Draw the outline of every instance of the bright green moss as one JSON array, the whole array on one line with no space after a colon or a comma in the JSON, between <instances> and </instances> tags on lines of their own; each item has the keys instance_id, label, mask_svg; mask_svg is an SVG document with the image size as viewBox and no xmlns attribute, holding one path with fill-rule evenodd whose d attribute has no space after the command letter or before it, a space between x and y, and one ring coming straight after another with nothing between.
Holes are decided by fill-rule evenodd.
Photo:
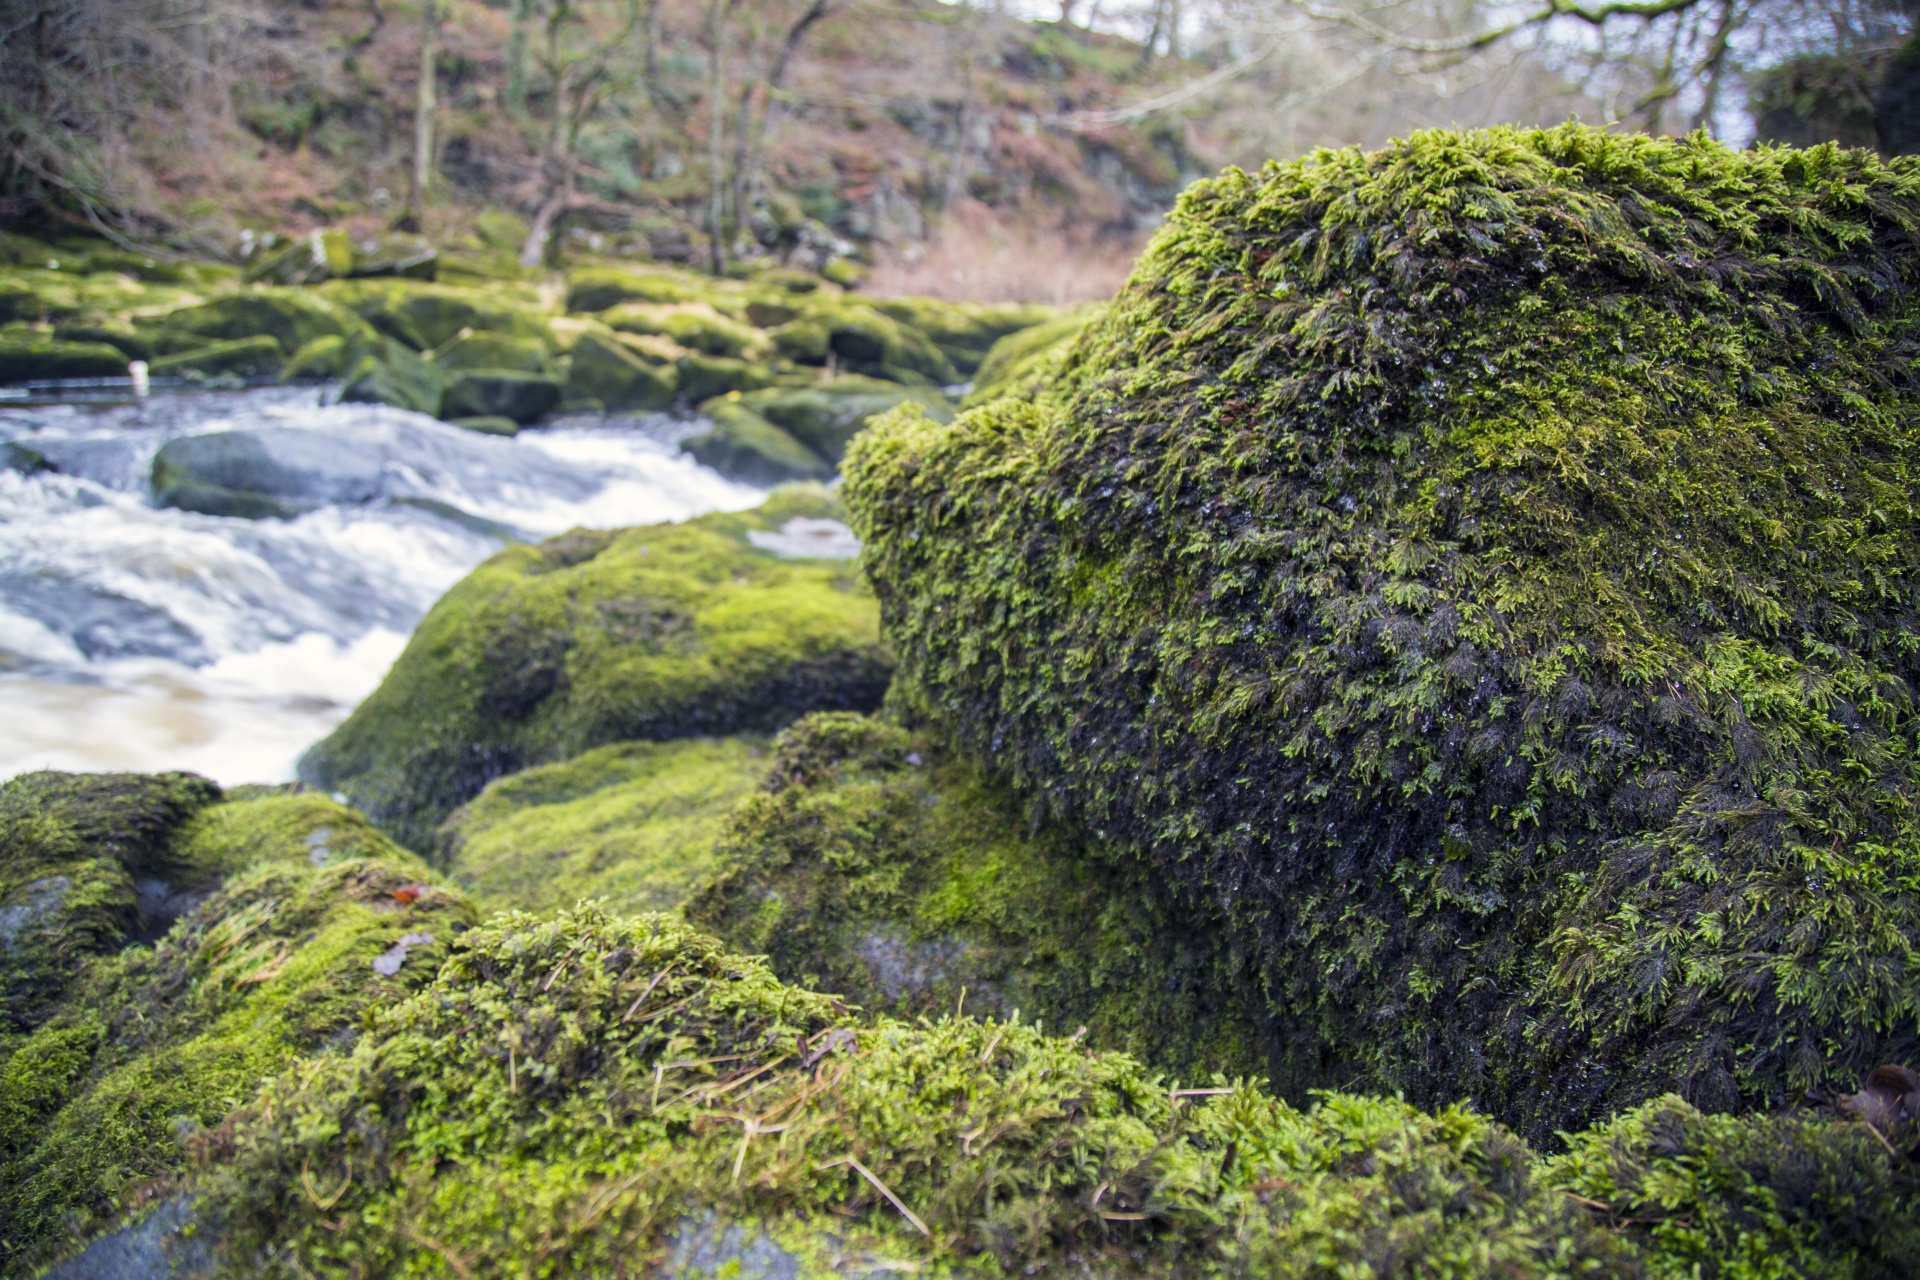
<instances>
[{"instance_id":1,"label":"bright green moss","mask_svg":"<svg viewBox=\"0 0 1920 1280\"><path fill-rule=\"evenodd\" d=\"M676 911L712 869L715 839L729 810L757 787L768 766L763 741L752 736L621 743L595 749L562 763L537 767L496 780L450 817L435 836L443 867L483 906L546 911L587 899L603 899L615 912Z\"/></svg>"},{"instance_id":2,"label":"bright green moss","mask_svg":"<svg viewBox=\"0 0 1920 1280\"><path fill-rule=\"evenodd\" d=\"M1092 1044L1126 1050L1163 1068L1253 1070L1260 1066L1244 994L1254 979L1221 945L1218 920L1166 901L1134 859L1104 856L1095 843L1029 827L1016 800L970 761L944 753L928 734L910 734L883 720L847 713L819 713L783 731L770 761L762 761L766 789L737 807L720 837L718 874L688 907L689 918L745 952L764 954L782 977L902 1017L964 1008L1005 1018L1015 1011L1058 1028L1086 1027Z\"/></svg>"},{"instance_id":3,"label":"bright green moss","mask_svg":"<svg viewBox=\"0 0 1920 1280\"><path fill-rule=\"evenodd\" d=\"M1119 297L1062 358L1047 388L978 407L944 428L902 409L864 432L849 453L847 495L903 671L901 698L1049 809L1137 848L1196 899L1216 902L1261 968L1283 1090L1362 1080L1432 1102L1467 1095L1536 1136L1674 1089L1708 1108L1778 1104L1920 1053L1920 865L1915 507L1920 169L1838 149L1732 151L1704 139L1654 139L1567 128L1423 133L1374 153L1334 150L1190 188Z\"/></svg>"},{"instance_id":4,"label":"bright green moss","mask_svg":"<svg viewBox=\"0 0 1920 1280\"><path fill-rule=\"evenodd\" d=\"M411 848L426 849L438 823L495 777L536 764L559 761L606 742L772 730L811 709L865 709L879 703L892 667L878 636L875 602L849 563L791 559L755 547L747 535L775 532L791 519L837 517L837 499L815 486L781 491L755 512L706 516L683 523L605 532L578 530L535 546L513 546L475 570L430 611L380 688L303 760L303 775L326 791L341 791Z\"/></svg>"},{"instance_id":5,"label":"bright green moss","mask_svg":"<svg viewBox=\"0 0 1920 1280\"><path fill-rule=\"evenodd\" d=\"M398 998L424 981L470 914L460 895L422 882L426 868L369 829L361 817L319 796L292 795L229 803L204 810L174 836L172 866L226 879L154 943L91 959L74 971L66 1000L0 1064L0 1271L29 1275L34 1262L68 1249L174 1186L193 1141L254 1095L263 1079L353 1034L368 1007ZM372 962L408 935L430 934L390 976L377 973Z\"/></svg>"},{"instance_id":6,"label":"bright green moss","mask_svg":"<svg viewBox=\"0 0 1920 1280\"><path fill-rule=\"evenodd\" d=\"M675 1229L705 1209L769 1233L811 1275L834 1274L832 1256L894 1260L939 1273L1000 1274L1079 1260L1132 1275L1631 1275L1627 1252L1567 1198L1533 1183L1525 1145L1463 1109L1426 1117L1403 1104L1337 1096L1301 1113L1242 1085L1189 1097L1124 1055L1095 1053L1026 1024L972 1019L852 1024L823 997L776 983L766 969L662 919L617 920L585 907L546 923L507 915L465 934L430 988L377 1014L352 1050L281 1078L236 1133L233 1162L211 1173L210 1216L223 1222L230 1256L254 1262L266 1250L271 1274L643 1274Z\"/></svg>"}]
</instances>

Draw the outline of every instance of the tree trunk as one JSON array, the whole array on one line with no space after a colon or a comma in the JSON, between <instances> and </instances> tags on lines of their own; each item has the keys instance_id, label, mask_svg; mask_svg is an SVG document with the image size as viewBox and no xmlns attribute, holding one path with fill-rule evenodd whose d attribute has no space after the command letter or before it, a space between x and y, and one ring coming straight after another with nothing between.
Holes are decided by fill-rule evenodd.
<instances>
[{"instance_id":1,"label":"tree trunk","mask_svg":"<svg viewBox=\"0 0 1920 1280\"><path fill-rule=\"evenodd\" d=\"M521 118L526 112L528 31L533 17L536 0L515 0L511 26L506 51L506 81L504 89L505 105L510 115Z\"/></svg>"},{"instance_id":2,"label":"tree trunk","mask_svg":"<svg viewBox=\"0 0 1920 1280\"><path fill-rule=\"evenodd\" d=\"M1142 69L1149 67L1153 62L1158 44L1161 38L1166 14L1166 0L1154 0L1152 11L1152 25L1140 52L1138 64Z\"/></svg>"},{"instance_id":3,"label":"tree trunk","mask_svg":"<svg viewBox=\"0 0 1920 1280\"><path fill-rule=\"evenodd\" d=\"M724 109L726 93L723 39L725 24L725 6L722 0L708 0L707 31L710 54L708 151L709 155L709 228L710 266L715 275L723 274L726 263L724 216Z\"/></svg>"},{"instance_id":4,"label":"tree trunk","mask_svg":"<svg viewBox=\"0 0 1920 1280\"><path fill-rule=\"evenodd\" d=\"M813 0L808 8L789 29L767 76L761 109L752 129L751 144L743 147L741 167L743 173L742 188L749 199L760 190L765 151L773 117L778 107L778 96L783 87L793 60L811 27L829 14L833 0ZM744 144L748 135L742 115L741 139Z\"/></svg>"},{"instance_id":5,"label":"tree trunk","mask_svg":"<svg viewBox=\"0 0 1920 1280\"><path fill-rule=\"evenodd\" d=\"M419 49L419 75L416 96L414 155L407 207L407 218L416 222L423 213L432 173L435 143L437 59L439 50L440 0L427 0L423 7Z\"/></svg>"}]
</instances>

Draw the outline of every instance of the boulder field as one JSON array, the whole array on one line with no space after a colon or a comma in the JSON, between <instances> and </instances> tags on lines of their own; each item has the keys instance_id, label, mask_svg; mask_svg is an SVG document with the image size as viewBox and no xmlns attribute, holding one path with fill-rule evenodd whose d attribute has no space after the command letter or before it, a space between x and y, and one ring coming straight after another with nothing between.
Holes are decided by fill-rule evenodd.
<instances>
[{"instance_id":1,"label":"boulder field","mask_svg":"<svg viewBox=\"0 0 1920 1280\"><path fill-rule=\"evenodd\" d=\"M129 360L147 361L152 377L222 385L242 380L331 381L348 402L383 403L501 434L556 413L627 413L696 408L710 424L683 444L700 462L759 486L833 476L849 435L875 413L909 400L944 418L952 412L945 393L983 368L998 341L1039 326L1057 332L1064 314L1054 307L862 298L814 275L778 269L737 281L649 263L597 262L554 276L475 256L426 254L405 271L393 270L384 251L336 272L326 265L359 260L330 235L261 249L245 269L139 260L87 240L55 244L0 236L0 310L0 383L123 377ZM155 485L160 502L182 482Z\"/></svg>"},{"instance_id":2,"label":"boulder field","mask_svg":"<svg viewBox=\"0 0 1920 1280\"><path fill-rule=\"evenodd\" d=\"M436 605L379 691L302 762L307 785L225 791L192 776L26 774L0 787L0 1275L839 1276L1880 1278L1911 1275L1920 1243L1920 965L1916 965L1914 453L1920 167L1838 149L1745 151L1568 128L1421 133L1378 152L1332 151L1191 187L1114 303L986 342L892 303L870 346L829 346L860 396L897 397L873 422L813 387L735 387L727 401L847 477L780 487L759 511L509 546ZM613 267L571 280L572 331L639 369L662 347L754 367L808 342L805 295L735 313ZM463 323L472 368L539 376L532 340ZM966 405L888 373L980 356ZM373 293L411 283L346 279L302 288Z\"/></svg>"}]
</instances>

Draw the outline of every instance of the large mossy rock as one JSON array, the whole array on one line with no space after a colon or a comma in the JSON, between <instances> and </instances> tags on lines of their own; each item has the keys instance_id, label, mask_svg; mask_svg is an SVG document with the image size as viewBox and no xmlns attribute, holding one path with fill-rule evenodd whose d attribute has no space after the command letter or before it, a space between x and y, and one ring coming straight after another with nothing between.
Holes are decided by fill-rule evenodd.
<instances>
[{"instance_id":1,"label":"large mossy rock","mask_svg":"<svg viewBox=\"0 0 1920 1280\"><path fill-rule=\"evenodd\" d=\"M441 415L448 378L436 365L415 353L408 345L392 337L379 336L367 341L357 341L339 354L338 363L344 368L340 398L343 402L380 403L432 416Z\"/></svg>"},{"instance_id":2,"label":"large mossy rock","mask_svg":"<svg viewBox=\"0 0 1920 1280\"><path fill-rule=\"evenodd\" d=\"M927 335L962 376L973 374L994 345L1000 340L1016 332L1054 321L1061 316L1060 308L1037 304L1007 303L959 303L930 298L910 297L880 300L874 304L882 313Z\"/></svg>"},{"instance_id":3,"label":"large mossy rock","mask_svg":"<svg viewBox=\"0 0 1920 1280\"><path fill-rule=\"evenodd\" d=\"M350 338L366 329L350 311L312 292L295 289L258 289L226 296L166 314L153 331L153 346L161 354L174 354L207 346L214 342L268 336L277 343L283 355L291 355L313 339L330 335Z\"/></svg>"},{"instance_id":4,"label":"large mossy rock","mask_svg":"<svg viewBox=\"0 0 1920 1280\"><path fill-rule=\"evenodd\" d=\"M480 369L459 370L449 377L440 410L447 418L504 418L523 424L539 418L560 403L562 392L560 384L545 374L506 369Z\"/></svg>"},{"instance_id":5,"label":"large mossy rock","mask_svg":"<svg viewBox=\"0 0 1920 1280\"><path fill-rule=\"evenodd\" d=\"M496 777L536 764L558 762L605 742L770 731L811 710L873 708L886 690L892 661L878 639L876 606L861 579L846 562L794 559L755 546L792 522L838 516L838 500L815 487L779 492L757 511L616 531L576 531L535 546L510 547L473 572L430 610L381 687L301 762L302 775L327 791L339 790L415 849L427 849L438 822Z\"/></svg>"},{"instance_id":6,"label":"large mossy rock","mask_svg":"<svg viewBox=\"0 0 1920 1280\"><path fill-rule=\"evenodd\" d=\"M687 917L742 951L765 955L781 977L896 1016L936 1015L960 1006L986 1016L1024 1015L1057 1028L1085 1027L1094 1046L1124 1050L1162 1069L1256 1075L1263 1065L1256 978L1228 947L1213 912L1192 910L1156 889L1144 865L1052 826L1034 827L1020 802L972 761L944 752L932 734L909 732L884 719L847 713L815 713L784 730L761 766L765 784L734 809L720 831L714 875L687 906Z\"/></svg>"},{"instance_id":7,"label":"large mossy rock","mask_svg":"<svg viewBox=\"0 0 1920 1280\"><path fill-rule=\"evenodd\" d=\"M0 1038L0 1271L24 1276L143 1206L167 1202L188 1176L189 1155L270 1077L303 1058L348 1044L370 1016L422 985L472 916L460 895L432 884L432 872L371 828L363 817L320 796L279 794L203 807L215 789L197 778L40 775L4 784L0 804L54 790L50 812L64 816L79 802L83 816L61 832L82 856L145 873L125 895L127 915L151 898L180 908L148 932L153 942L103 954L98 946L65 954L64 997L25 1037ZM107 1248L95 1253L122 1266L142 1252ZM78 1267L64 1274L149 1274Z\"/></svg>"},{"instance_id":8,"label":"large mossy rock","mask_svg":"<svg viewBox=\"0 0 1920 1280\"><path fill-rule=\"evenodd\" d=\"M739 358L761 355L768 346L765 335L750 325L730 320L705 303L689 303L673 305L629 303L603 311L597 318L615 331L667 337L682 347L709 355Z\"/></svg>"},{"instance_id":9,"label":"large mossy rock","mask_svg":"<svg viewBox=\"0 0 1920 1280\"><path fill-rule=\"evenodd\" d=\"M835 471L830 462L792 435L731 397L710 401L701 407L712 423L707 430L682 441L680 448L694 459L732 479L753 485L769 487L790 481L830 479Z\"/></svg>"},{"instance_id":10,"label":"large mossy rock","mask_svg":"<svg viewBox=\"0 0 1920 1280\"><path fill-rule=\"evenodd\" d=\"M737 802L757 790L768 769L765 739L754 736L618 743L590 750L575 758L499 778L449 817L435 835L440 865L484 907L545 911L592 899L603 899L615 912L677 911L713 870L715 844L723 824Z\"/></svg>"},{"instance_id":11,"label":"large mossy rock","mask_svg":"<svg viewBox=\"0 0 1920 1280\"><path fill-rule=\"evenodd\" d=\"M547 317L536 292L530 288L500 285L488 288L472 288L396 279L333 281L311 292L353 312L378 331L417 352L446 347L466 329L497 332L541 343L548 342Z\"/></svg>"},{"instance_id":12,"label":"large mossy rock","mask_svg":"<svg viewBox=\"0 0 1920 1280\"><path fill-rule=\"evenodd\" d=\"M287 363L280 344L273 336L263 334L252 337L219 341L206 346L156 358L151 365L152 375L161 377L233 375L243 377L261 377L278 374ZM337 335L326 335L302 346L303 351L314 350L314 343L342 341Z\"/></svg>"},{"instance_id":13,"label":"large mossy rock","mask_svg":"<svg viewBox=\"0 0 1920 1280\"><path fill-rule=\"evenodd\" d=\"M571 402L595 401L608 411L664 409L672 404L679 385L679 372L673 364L661 362L649 353L606 332L589 331L579 335L571 348L564 398Z\"/></svg>"},{"instance_id":14,"label":"large mossy rock","mask_svg":"<svg viewBox=\"0 0 1920 1280\"><path fill-rule=\"evenodd\" d=\"M125 376L129 359L117 348L102 342L56 340L34 333L0 333L0 383Z\"/></svg>"},{"instance_id":15,"label":"large mossy rock","mask_svg":"<svg viewBox=\"0 0 1920 1280\"><path fill-rule=\"evenodd\" d=\"M903 403L918 403L928 415L943 422L952 418L952 405L940 391L925 387L914 387L853 375L806 386L770 388L743 394L736 403L786 431L831 464L838 466L852 437L876 416Z\"/></svg>"},{"instance_id":16,"label":"large mossy rock","mask_svg":"<svg viewBox=\"0 0 1920 1280\"><path fill-rule=\"evenodd\" d=\"M433 359L443 370L501 369L540 374L551 373L550 353L546 343L533 339L505 333L465 330L444 346L433 352Z\"/></svg>"},{"instance_id":17,"label":"large mossy rock","mask_svg":"<svg viewBox=\"0 0 1920 1280\"><path fill-rule=\"evenodd\" d=\"M1241 1081L1180 1086L1133 1060L1009 1018L863 1019L665 917L618 918L588 904L550 919L504 913L458 936L429 984L380 1008L353 1044L278 1075L230 1125L199 1190L229 1262L284 1258L287 1274L684 1274L696 1255L722 1275L1047 1274L1184 1277L1509 1276L1532 1280L1656 1276L1900 1275L1920 1240L1912 1182L1864 1126L1812 1116L1712 1118L1671 1097L1576 1139L1570 1156L1542 1160L1510 1132L1462 1105L1425 1115L1404 1102L1326 1093L1301 1111Z\"/></svg>"},{"instance_id":18,"label":"large mossy rock","mask_svg":"<svg viewBox=\"0 0 1920 1280\"><path fill-rule=\"evenodd\" d=\"M1379 152L1334 151L1198 184L1186 193L1118 299L1062 359L1049 391L997 400L943 425L905 408L879 421L852 445L846 493L902 669L898 695L1048 809L1144 855L1197 900L1214 902L1262 969L1279 1087L1362 1081L1432 1101L1468 1096L1536 1136L1676 1088L1702 1107L1778 1106L1920 1054L1919 517L1910 501L1920 444L1912 361L1920 346L1920 171L1833 148L1736 152L1703 139L1649 139L1567 128L1424 133Z\"/></svg>"}]
</instances>

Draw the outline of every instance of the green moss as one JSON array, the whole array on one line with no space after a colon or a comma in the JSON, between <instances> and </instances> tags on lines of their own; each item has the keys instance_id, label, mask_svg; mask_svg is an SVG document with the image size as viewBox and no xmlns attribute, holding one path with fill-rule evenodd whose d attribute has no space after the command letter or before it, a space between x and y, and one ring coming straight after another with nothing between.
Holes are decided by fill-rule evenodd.
<instances>
[{"instance_id":1,"label":"green moss","mask_svg":"<svg viewBox=\"0 0 1920 1280\"><path fill-rule=\"evenodd\" d=\"M715 356L752 357L764 353L766 337L752 326L729 320L705 304L695 303L672 305L629 303L601 312L598 318L616 331L665 336L684 348Z\"/></svg>"},{"instance_id":2,"label":"green moss","mask_svg":"<svg viewBox=\"0 0 1920 1280\"><path fill-rule=\"evenodd\" d=\"M163 315L153 332L153 347L163 354L183 353L207 346L210 342L269 337L274 340L283 356L292 354L313 339L329 335L351 338L366 331L350 311L307 290L262 288L221 297Z\"/></svg>"},{"instance_id":3,"label":"green moss","mask_svg":"<svg viewBox=\"0 0 1920 1280\"><path fill-rule=\"evenodd\" d=\"M546 375L552 371L547 343L511 334L469 330L461 333L433 353L434 362L446 370L504 369Z\"/></svg>"},{"instance_id":4,"label":"green moss","mask_svg":"<svg viewBox=\"0 0 1920 1280\"><path fill-rule=\"evenodd\" d=\"M226 374L245 376L262 376L278 373L288 362L279 342L272 336L263 334L252 337L232 339L157 358L152 362L151 371L156 376L212 376ZM314 342L341 341L338 335L324 335L300 346L299 351L311 353Z\"/></svg>"},{"instance_id":5,"label":"green moss","mask_svg":"<svg viewBox=\"0 0 1920 1280\"><path fill-rule=\"evenodd\" d=\"M910 297L881 300L874 304L881 312L928 335L961 375L973 375L993 345L1016 332L1059 319L1060 308L1036 304L1004 303L959 303L927 298Z\"/></svg>"},{"instance_id":6,"label":"green moss","mask_svg":"<svg viewBox=\"0 0 1920 1280\"><path fill-rule=\"evenodd\" d=\"M834 472L828 460L773 422L746 407L737 392L702 404L702 411L712 423L707 430L682 441L680 448L699 462L743 483L767 486L798 480L827 480Z\"/></svg>"},{"instance_id":7,"label":"green moss","mask_svg":"<svg viewBox=\"0 0 1920 1280\"><path fill-rule=\"evenodd\" d=\"M1095 1045L1122 1049L1165 1068L1251 1071L1261 1065L1241 994L1255 978L1221 945L1218 920L1165 900L1135 860L1104 855L1095 842L1028 826L1017 800L970 761L943 753L934 740L881 720L843 712L806 716L779 735L764 790L737 807L720 835L717 874L688 907L688 917L744 951L765 955L783 978L904 1017L961 1007L1004 1017L1017 1010L1055 1026L1085 1025Z\"/></svg>"},{"instance_id":8,"label":"green moss","mask_svg":"<svg viewBox=\"0 0 1920 1280\"><path fill-rule=\"evenodd\" d=\"M59 341L37 335L0 334L0 383L29 381L124 376L128 358L117 348L102 342Z\"/></svg>"},{"instance_id":9,"label":"green moss","mask_svg":"<svg viewBox=\"0 0 1920 1280\"><path fill-rule=\"evenodd\" d=\"M973 388L966 403L970 405L983 403L1008 393L1032 394L1043 388L1051 371L1064 356L1067 348L1091 323L1095 313L1090 309L1083 309L1012 333L995 342L979 363L973 377Z\"/></svg>"},{"instance_id":10,"label":"green moss","mask_svg":"<svg viewBox=\"0 0 1920 1280\"><path fill-rule=\"evenodd\" d=\"M32 1031L56 1011L87 957L115 951L132 934L157 922L170 880L198 880L175 853L175 834L196 812L220 798L219 787L193 774L74 774L43 772L19 775L0 784L0 994L4 994L4 1022L0 1024L0 1053L6 1050L15 1035Z\"/></svg>"},{"instance_id":11,"label":"green moss","mask_svg":"<svg viewBox=\"0 0 1920 1280\"><path fill-rule=\"evenodd\" d=\"M1195 900L1214 901L1260 966L1282 1090L1355 1080L1431 1102L1466 1095L1537 1137L1674 1089L1706 1108L1773 1106L1920 1052L1920 765L1915 756L1920 523L1910 502L1920 442L1910 366L1920 331L1920 169L1838 149L1732 151L1704 139L1654 139L1567 128L1423 133L1378 152L1332 151L1191 187L1118 298L1062 358L1050 388L978 407L944 428L904 408L868 428L848 455L846 493L902 667L901 701L1007 774L1026 798L1140 851Z\"/></svg>"},{"instance_id":12,"label":"green moss","mask_svg":"<svg viewBox=\"0 0 1920 1280\"><path fill-rule=\"evenodd\" d=\"M498 779L451 816L435 836L442 865L483 906L546 911L599 898L617 912L676 911L712 870L715 839L735 802L754 791L767 767L763 739L735 737L621 743L595 749L562 763L538 767Z\"/></svg>"},{"instance_id":13,"label":"green moss","mask_svg":"<svg viewBox=\"0 0 1920 1280\"><path fill-rule=\"evenodd\" d=\"M1627 1274L1625 1253L1564 1198L1530 1183L1526 1147L1463 1110L1428 1118L1399 1103L1334 1098L1303 1114L1242 1087L1185 1099L1123 1055L1096 1054L1025 1024L970 1019L851 1025L822 997L777 983L760 962L731 955L665 919L616 920L585 908L547 923L505 916L465 935L432 987L379 1015L350 1053L281 1079L238 1135L234 1163L214 1173L211 1211L225 1223L230 1256L253 1259L262 1246L285 1272L458 1274L484 1260L488 1271L604 1274L660 1256L669 1231L702 1208L764 1228L812 1274L828 1273L832 1253L991 1275L1078 1258L1143 1274L1330 1274L1412 1254L1426 1265L1406 1273L1468 1276L1489 1259L1523 1275ZM922 1236L874 1185L877 1181L927 1228ZM742 1142L748 1120L771 1130Z\"/></svg>"},{"instance_id":14,"label":"green moss","mask_svg":"<svg viewBox=\"0 0 1920 1280\"><path fill-rule=\"evenodd\" d=\"M204 810L175 834L167 856L191 877L227 876L226 883L185 915L152 946L138 946L76 966L68 999L0 1064L0 1268L17 1275L169 1191L186 1162L189 1147L255 1094L261 1080L352 1035L369 1007L398 998L422 984L469 913L459 895L419 883L430 876L418 860L400 853L348 809L307 794L231 803ZM390 977L376 972L371 963L407 934L432 933Z\"/></svg>"},{"instance_id":15,"label":"green moss","mask_svg":"<svg viewBox=\"0 0 1920 1280\"><path fill-rule=\"evenodd\" d=\"M604 330L599 333L588 331L576 335L572 344L564 396L570 402L595 401L605 410L662 410L672 403L680 383L678 368L632 346Z\"/></svg>"},{"instance_id":16,"label":"green moss","mask_svg":"<svg viewBox=\"0 0 1920 1280\"><path fill-rule=\"evenodd\" d=\"M825 460L838 466L853 435L879 414L902 403L917 403L931 416L944 421L951 417L952 407L943 394L931 388L911 387L855 375L804 386L771 388L743 394L736 403L787 432ZM703 405L702 412L712 413L715 407Z\"/></svg>"},{"instance_id":17,"label":"green moss","mask_svg":"<svg viewBox=\"0 0 1920 1280\"><path fill-rule=\"evenodd\" d=\"M771 532L792 518L838 516L838 501L819 489L795 487L753 512L617 531L575 531L538 545L509 547L461 582L428 613L382 686L303 761L302 774L327 791L342 790L411 848L427 849L436 824L495 777L532 765L560 761L605 742L772 730L810 709L873 707L885 688L892 664L879 642L873 598L846 564L781 558L751 545L749 532Z\"/></svg>"},{"instance_id":18,"label":"green moss","mask_svg":"<svg viewBox=\"0 0 1920 1280\"><path fill-rule=\"evenodd\" d=\"M1880 1140L1862 1124L1839 1124L1802 1113L1744 1118L1704 1115L1677 1097L1666 1096L1571 1139L1569 1152L1544 1164L1540 1179L1548 1186L1578 1197L1646 1257L1646 1273L1657 1280L1710 1275L1731 1280L1784 1280L1788 1277L1888 1277L1909 1273L1920 1250L1920 1231L1910 1211L1916 1188L1912 1162L1892 1159Z\"/></svg>"},{"instance_id":19,"label":"green moss","mask_svg":"<svg viewBox=\"0 0 1920 1280\"><path fill-rule=\"evenodd\" d=\"M541 343L548 341L548 309L535 286L492 281L483 287L467 287L398 279L360 279L330 282L308 291L351 310L380 332L419 352L447 346L465 329L497 332Z\"/></svg>"}]
</instances>

